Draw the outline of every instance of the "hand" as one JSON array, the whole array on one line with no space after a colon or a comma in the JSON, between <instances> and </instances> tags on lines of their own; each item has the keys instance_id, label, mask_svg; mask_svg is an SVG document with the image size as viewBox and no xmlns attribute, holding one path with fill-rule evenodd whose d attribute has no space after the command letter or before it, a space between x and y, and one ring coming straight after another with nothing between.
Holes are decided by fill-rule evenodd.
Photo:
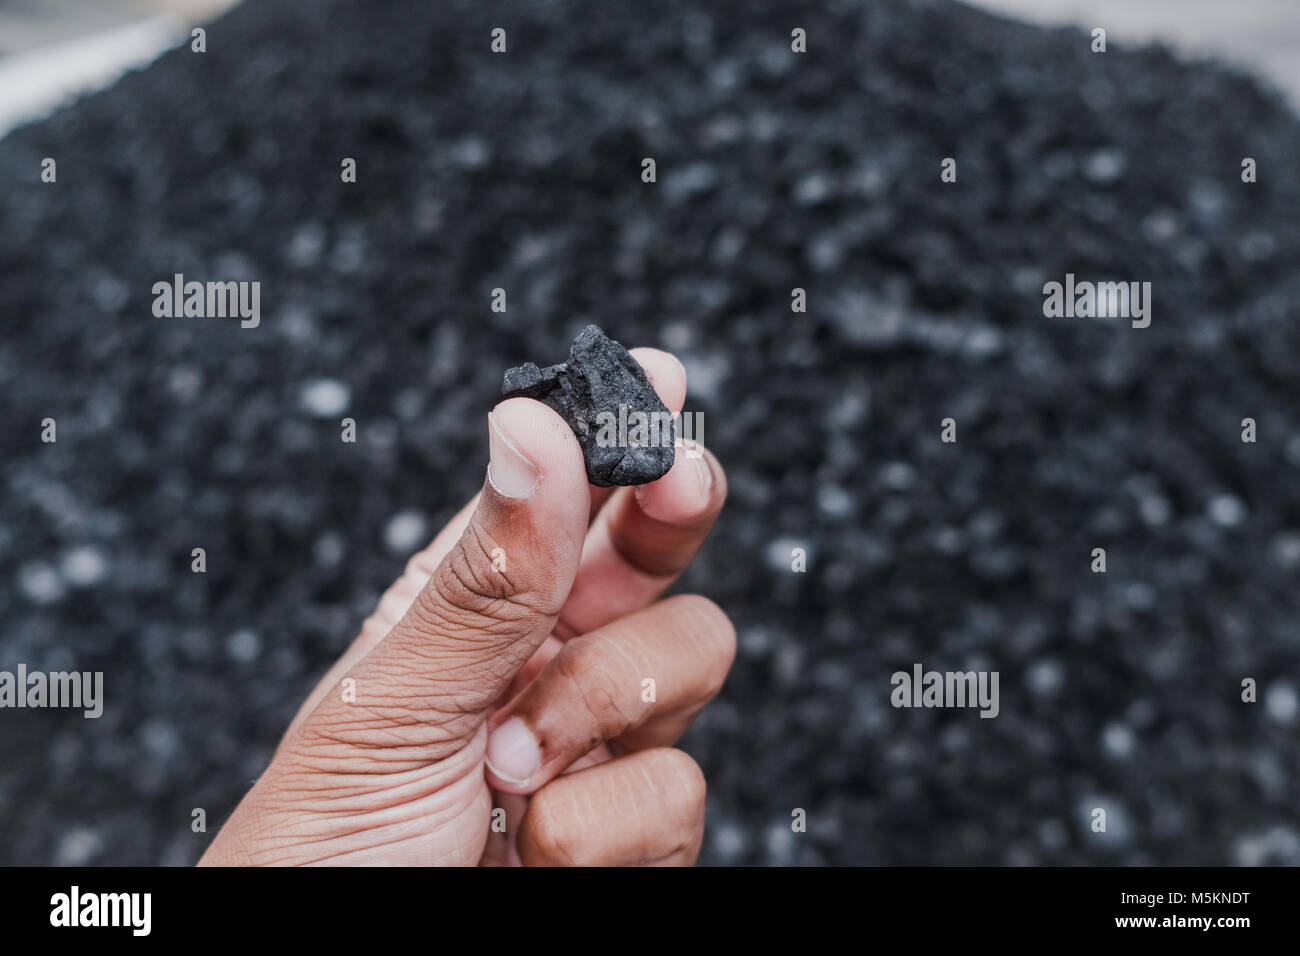
<instances>
[{"instance_id":1,"label":"hand","mask_svg":"<svg viewBox=\"0 0 1300 956\"><path fill-rule=\"evenodd\" d=\"M540 402L517 398L501 402L489 416L490 464L483 489L410 564L365 623L358 637L303 704L266 770L218 834L200 864L543 865L692 864L702 840L705 783L693 759L671 746L720 687L734 657L734 631L722 611L702 596L657 597L679 576L705 539L726 497L725 475L711 454L678 452L673 468L660 480L637 488L599 489L587 483L580 447L564 420ZM685 397L685 372L667 352L632 350L670 411L680 411Z\"/></svg>"}]
</instances>

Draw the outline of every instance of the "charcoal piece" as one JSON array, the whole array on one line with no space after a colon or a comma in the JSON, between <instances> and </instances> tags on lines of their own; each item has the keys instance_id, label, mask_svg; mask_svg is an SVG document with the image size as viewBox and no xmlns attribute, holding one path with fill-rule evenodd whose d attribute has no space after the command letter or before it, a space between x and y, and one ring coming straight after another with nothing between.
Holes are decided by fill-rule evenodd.
<instances>
[{"instance_id":1,"label":"charcoal piece","mask_svg":"<svg viewBox=\"0 0 1300 956\"><path fill-rule=\"evenodd\" d=\"M589 482L600 487L642 484L664 476L674 463L674 421L641 367L623 346L609 338L596 325L589 325L574 339L567 362L542 368L531 362L509 369L503 378L502 395L506 398L523 396L541 401L559 413L571 427L583 450Z\"/></svg>"}]
</instances>

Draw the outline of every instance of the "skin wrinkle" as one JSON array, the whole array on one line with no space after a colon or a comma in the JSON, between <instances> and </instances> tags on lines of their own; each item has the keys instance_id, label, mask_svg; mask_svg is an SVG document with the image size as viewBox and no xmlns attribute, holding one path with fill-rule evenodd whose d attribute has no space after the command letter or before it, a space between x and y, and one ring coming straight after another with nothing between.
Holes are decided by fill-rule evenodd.
<instances>
[{"instance_id":1,"label":"skin wrinkle","mask_svg":"<svg viewBox=\"0 0 1300 956\"><path fill-rule=\"evenodd\" d=\"M420 753L407 755L399 752L412 749L400 745L382 749L371 748L360 752L354 752L346 744L334 752L312 753L298 753L288 766L292 768L308 768L320 772L329 772L362 776L388 776L438 763L456 752L456 748L449 748L448 752L440 755L433 753L429 747L422 747ZM374 754L388 752L389 756L379 757Z\"/></svg>"},{"instance_id":2,"label":"skin wrinkle","mask_svg":"<svg viewBox=\"0 0 1300 956\"><path fill-rule=\"evenodd\" d=\"M647 759L637 762L636 769L643 782L641 787L633 786L629 779L625 784L630 790L628 798L637 810L635 818L645 821L653 816L653 806L648 813L641 810L643 803L653 795L659 799L650 802L667 809L671 815L680 809L674 807L674 798L681 797L681 792L670 786L659 776L652 772L652 764L657 765L666 761L666 757L659 755L669 753L661 750L655 754L654 759ZM640 860L670 857L681 849L677 845L667 853L656 853L655 841L662 838L665 832L671 832L672 826L656 825L652 827L643 827L640 833Z\"/></svg>"},{"instance_id":3,"label":"skin wrinkle","mask_svg":"<svg viewBox=\"0 0 1300 956\"><path fill-rule=\"evenodd\" d=\"M577 780L571 777L534 799L524 844L525 858L541 857L543 862L585 865L608 863L690 861L702 836L705 789L697 764L681 751L660 749L632 758L637 766L600 765L587 786L576 786ZM605 832L612 827L618 859L612 860L601 849L585 852L587 846L610 848ZM635 821L636 831L617 829L626 821ZM633 842L617 847L619 833ZM667 849L656 842L666 837L671 839Z\"/></svg>"},{"instance_id":4,"label":"skin wrinkle","mask_svg":"<svg viewBox=\"0 0 1300 956\"><path fill-rule=\"evenodd\" d=\"M704 801L703 779L697 765L687 757L681 758L668 758L668 754L681 752L665 750L665 757L661 762L668 764L671 770L664 769L665 779L658 784L665 789L663 804L677 809L678 819L673 822L677 825L662 828L664 832L673 833L684 829L693 836L691 840L679 841L673 850L664 855L671 856L690 848L697 825L702 824ZM648 768L644 771L649 778Z\"/></svg>"},{"instance_id":5,"label":"skin wrinkle","mask_svg":"<svg viewBox=\"0 0 1300 956\"><path fill-rule=\"evenodd\" d=\"M456 695L458 705L469 711L480 711L489 706L495 697L490 680L531 653L550 630L550 620L538 622L519 634L521 619L507 623L485 624L477 626L433 623L444 617L432 600L417 611L413 608L400 631L388 638L399 640L402 656L412 658L412 668L421 672L434 671L441 677L445 672L454 675L462 667L468 675L463 682L466 691ZM487 664L482 661L482 644L498 645L506 656L503 662L495 654ZM461 635L486 632L491 639L476 641ZM435 643L420 636L427 633L438 634L440 639ZM455 644L464 640L464 655L458 653ZM412 627L411 614L424 623Z\"/></svg>"},{"instance_id":6,"label":"skin wrinkle","mask_svg":"<svg viewBox=\"0 0 1300 956\"><path fill-rule=\"evenodd\" d=\"M312 817L297 819L293 826L279 829L273 836L272 852L285 861L300 865L308 865L314 857L301 853L319 844L333 842L346 847L357 842L356 837L370 835L377 843L367 842L366 846L381 845L393 845L413 837L403 836L399 833L382 835L384 830L393 831L398 824L362 822L349 827L342 825L346 822L362 819L358 814L347 814L336 822ZM418 817L404 823L420 822Z\"/></svg>"},{"instance_id":7,"label":"skin wrinkle","mask_svg":"<svg viewBox=\"0 0 1300 956\"><path fill-rule=\"evenodd\" d=\"M669 616L655 637L668 633L667 659L699 661L709 666L693 666L685 676L686 683L683 692L693 699L698 696L715 694L721 687L733 653L734 637L730 637L730 623L726 621L725 630L716 627L717 617L726 619L710 600L694 595L682 595L665 600L665 609L683 617L678 623ZM653 662L635 658L630 650L633 642L617 640L610 634L607 653L623 654L648 677L654 668ZM695 610L703 605L711 609L701 614ZM635 642L638 649L645 650L645 643ZM720 633L725 639L719 641Z\"/></svg>"},{"instance_id":8,"label":"skin wrinkle","mask_svg":"<svg viewBox=\"0 0 1300 956\"><path fill-rule=\"evenodd\" d=\"M409 731L416 727L428 734L428 743L461 738L475 726L477 715L467 712L454 713L427 706L418 706L398 702L392 705L351 704L357 713L349 713L335 707L333 714L321 716L319 732L321 737L353 748L384 749L411 744ZM421 704L428 700L426 695L420 698Z\"/></svg>"},{"instance_id":9,"label":"skin wrinkle","mask_svg":"<svg viewBox=\"0 0 1300 956\"><path fill-rule=\"evenodd\" d=\"M386 699L381 703L358 702L337 705L322 713L320 723L325 727L345 730L354 726L366 730L391 724L398 727L419 726L431 728L454 724L476 715L473 711L457 707L438 707L439 695L433 695L425 688L409 688L410 693L394 697L391 701ZM368 742L362 741L356 746L366 746ZM343 705L350 709L342 710Z\"/></svg>"},{"instance_id":10,"label":"skin wrinkle","mask_svg":"<svg viewBox=\"0 0 1300 956\"><path fill-rule=\"evenodd\" d=\"M633 718L623 710L620 700L621 683L599 655L588 653L573 654L562 650L556 661L556 671L576 690L576 697L586 710L589 722L595 726L602 740L614 736L632 724ZM586 643L585 649L594 646Z\"/></svg>"},{"instance_id":11,"label":"skin wrinkle","mask_svg":"<svg viewBox=\"0 0 1300 956\"><path fill-rule=\"evenodd\" d=\"M590 749L602 742L626 736L631 742L671 744L722 685L734 651L734 631L722 612L710 600L695 596L678 596L662 602L656 615L662 626L654 636L644 635L645 620L620 622L563 645L553 663L553 676L533 686L508 713L522 715L538 735L546 766L576 749ZM640 701L640 676L659 670L653 660L670 661L669 671L658 676L671 679L668 697L653 703ZM564 699L578 703L585 713L572 718L544 709L546 702ZM549 726L565 719L596 730L589 739L570 733L552 733ZM701 663L681 674L674 664L682 659ZM550 682L558 678L569 690L559 690ZM565 740L569 746L553 746L552 739ZM494 727L505 717L494 718Z\"/></svg>"},{"instance_id":12,"label":"skin wrinkle","mask_svg":"<svg viewBox=\"0 0 1300 956\"><path fill-rule=\"evenodd\" d=\"M545 595L548 604L537 612L552 616L556 615L567 596L566 575L553 573L560 567L560 556L569 553L580 556L587 534L586 526L574 533L572 528L562 530L567 540L555 541L556 529L539 532L529 501L506 498L488 484L482 494L491 496L489 508L493 523L509 529L511 539L510 543L492 541L490 547L484 547L482 539L485 530L478 521L471 520L465 529L474 535L487 566L491 568L491 551L499 545L506 553L508 573L511 567L510 552L532 555L534 567L526 569L531 578L542 578L546 576L534 568L548 568L556 581L552 594ZM529 580L519 593L540 592L541 580ZM557 428L567 433L567 426L561 421L556 421ZM575 446L572 450L580 460L582 454ZM463 546L466 537L462 534L458 544ZM453 545L452 553L464 549Z\"/></svg>"},{"instance_id":13,"label":"skin wrinkle","mask_svg":"<svg viewBox=\"0 0 1300 956\"><path fill-rule=\"evenodd\" d=\"M693 862L704 810L699 769L684 752L662 749L665 736L678 736L687 724L639 698L641 676L658 676L675 711L697 712L726 676L717 666L734 656L734 632L709 615L722 613L669 599L632 626L619 623L564 655L564 643L548 639L566 605L586 631L610 625L654 601L672 575L646 575L645 562L680 570L699 546L725 494L725 480L717 483L698 519L659 521L640 510L642 500L666 516L701 510L682 473L659 488L594 492L584 481L580 451L563 421L512 401L501 415L534 444L524 448L547 478L528 500L505 499L485 480L477 514L464 508L428 547L414 554L364 623L358 637L301 709L269 769L224 830L257 836L261 852L247 853L247 841L233 834L209 862L411 864L542 861L560 864ZM585 708L589 726L558 724L549 736L581 747L594 725L613 730L647 719L659 729L646 737L651 750L619 748L626 756L611 762L611 748L602 743L531 797L492 793L482 773L490 717L530 686L557 653L572 672L533 698L541 712L577 722ZM508 834L490 833L493 805L511 806ZM491 552L501 546L507 555L506 574L492 568ZM356 702L342 701L341 680L356 680ZM583 593L570 595L577 574Z\"/></svg>"},{"instance_id":14,"label":"skin wrinkle","mask_svg":"<svg viewBox=\"0 0 1300 956\"><path fill-rule=\"evenodd\" d=\"M300 861L285 861L300 866L366 866L380 864L404 866L439 866L458 861L460 842L449 844L442 834L416 836L365 845L354 849L349 848ZM433 844L421 849L419 844Z\"/></svg>"},{"instance_id":15,"label":"skin wrinkle","mask_svg":"<svg viewBox=\"0 0 1300 956\"><path fill-rule=\"evenodd\" d=\"M632 781L625 778L624 789L628 791L626 798L632 805L634 819L642 821L642 825L638 832L639 858L643 860L653 854L651 850L657 827L648 827L644 824L652 817L643 810L643 801L648 794L657 794L661 797L657 802L661 805L665 803L663 796L649 770L649 760L642 760L635 763L636 772L644 781L644 787L632 787Z\"/></svg>"},{"instance_id":16,"label":"skin wrinkle","mask_svg":"<svg viewBox=\"0 0 1300 956\"><path fill-rule=\"evenodd\" d=\"M525 857L539 857L543 863L558 857L562 865L577 866L575 859L563 844L557 817L556 804L559 800L553 793L535 796L530 804L521 836L527 838L520 850L527 850Z\"/></svg>"},{"instance_id":17,"label":"skin wrinkle","mask_svg":"<svg viewBox=\"0 0 1300 956\"><path fill-rule=\"evenodd\" d=\"M608 824L607 816L600 811L609 805L608 797L615 795L611 793L601 794L607 798L597 801L598 790L594 786L586 788L570 788L568 792L569 802L574 805L581 803L581 808L570 819L574 821L599 821ZM575 834L570 840L577 847L566 855L574 859L583 859L576 848L582 848L582 836L590 836L585 832L586 827L581 824L576 828L581 837ZM606 778L606 790L611 791L613 782ZM599 858L594 854L589 854L586 859Z\"/></svg>"},{"instance_id":18,"label":"skin wrinkle","mask_svg":"<svg viewBox=\"0 0 1300 956\"><path fill-rule=\"evenodd\" d=\"M460 582L468 592L488 600L502 599L510 600L517 596L530 593L534 588L523 583L516 584L512 577L537 577L526 572L511 571L508 553L501 542L489 537L479 522L471 522L459 544L449 555L447 567L464 576ZM499 547L507 553L506 570L500 572L492 566L492 554ZM484 568L485 578L478 572ZM467 539L472 536L474 541L470 544Z\"/></svg>"},{"instance_id":19,"label":"skin wrinkle","mask_svg":"<svg viewBox=\"0 0 1300 956\"><path fill-rule=\"evenodd\" d=\"M683 804L686 814L682 822L684 826L698 830L702 825L707 795L707 783L698 765L683 754L682 758L672 759L677 779L680 781L683 795ZM680 753L680 751L667 751L671 753Z\"/></svg>"},{"instance_id":20,"label":"skin wrinkle","mask_svg":"<svg viewBox=\"0 0 1300 956\"><path fill-rule=\"evenodd\" d=\"M468 731L472 731L476 715L468 713L447 714L441 719L429 720L425 715L442 712L427 708L399 713L403 709L382 705L332 703L330 710L316 715L310 726L304 727L295 749L306 754L322 748L327 753L334 747L342 747L350 752L418 747L423 749L449 741L462 741ZM413 741L407 731L419 729L426 739ZM435 733L442 728L450 728L441 734ZM460 724L470 724L462 730Z\"/></svg>"},{"instance_id":21,"label":"skin wrinkle","mask_svg":"<svg viewBox=\"0 0 1300 956\"><path fill-rule=\"evenodd\" d=\"M277 849L287 854L283 859L289 862L291 850L317 841L347 839L357 835L407 825L417 826L423 833L431 819L453 819L472 810L475 802L484 802L488 809L484 813L484 832L491 801L484 782L471 774L476 766L475 759L461 760L462 765L450 780L440 779L445 773L411 781L404 788L387 786L361 795L358 808L351 810L332 807L319 809L319 826L310 826L311 816L262 835L273 839ZM283 781L287 786L275 793L276 798L259 800L270 812L267 819L279 813L292 818L304 808L290 778ZM323 859L381 848L420 838L419 834L385 839L358 850L348 850L318 858ZM353 827L341 830L335 819L359 821ZM320 797L313 792L308 802L319 801ZM375 797L387 798L376 803ZM455 798L447 804L447 796ZM279 809L282 801L286 809Z\"/></svg>"},{"instance_id":22,"label":"skin wrinkle","mask_svg":"<svg viewBox=\"0 0 1300 956\"><path fill-rule=\"evenodd\" d=\"M623 658L629 665L628 673L643 673L653 668L653 664L641 656L633 654L633 647L644 650L644 645L637 643L631 643L614 639L611 635L605 634L595 639L592 644L606 655L612 655ZM594 648L590 653L596 657L598 652Z\"/></svg>"},{"instance_id":23,"label":"skin wrinkle","mask_svg":"<svg viewBox=\"0 0 1300 956\"><path fill-rule=\"evenodd\" d=\"M632 691L633 708L625 709L622 700L628 695L620 693L612 698L611 704L618 717L611 722L607 716L606 723L612 724L607 728L602 726L602 740L615 737L642 722L655 707L651 702L641 700L639 674L645 674L654 667L632 653L632 646L640 648L644 645L617 641L608 636L593 642L593 649L587 652L590 659L594 659L600 673L609 675L611 682L621 688L626 684ZM630 666L620 679L614 676L618 669L608 657L622 658Z\"/></svg>"},{"instance_id":24,"label":"skin wrinkle","mask_svg":"<svg viewBox=\"0 0 1300 956\"><path fill-rule=\"evenodd\" d=\"M338 736L325 719L308 721L294 745L283 754L290 767L299 762L318 760L338 763L342 772L365 773L368 753L378 750L391 752L394 762L404 756L411 763L417 765L437 764L460 751L469 735L477 728L469 726L464 733L450 732L441 737L429 734L430 727L414 724L406 728L396 728L390 722L377 718L375 728L368 730L349 721L348 725L359 736ZM377 734L393 741L373 742L366 737ZM408 735L401 734L402 729L408 730ZM404 735L414 739L402 739Z\"/></svg>"},{"instance_id":25,"label":"skin wrinkle","mask_svg":"<svg viewBox=\"0 0 1300 956\"><path fill-rule=\"evenodd\" d=\"M480 781L472 780L465 774L460 774L448 781L432 779L412 782L405 789L382 794L386 799L376 802L365 798L364 805L351 812L336 810L323 814L322 818L341 815L346 817L363 819L366 823L359 830L429 819L453 818L468 807L478 796L478 788L487 786ZM445 802L448 794L459 798L453 802Z\"/></svg>"},{"instance_id":26,"label":"skin wrinkle","mask_svg":"<svg viewBox=\"0 0 1300 956\"><path fill-rule=\"evenodd\" d=\"M421 678L408 664L397 664L387 668L380 662L374 662L369 665L372 672L352 679L366 682L357 686L376 683L377 677L385 681L385 704L391 700L396 708L408 710L426 715L430 713L441 714L449 718L460 717L472 712L457 704L451 695L430 692L427 680ZM378 705L365 704L359 699L352 707L378 709Z\"/></svg>"},{"instance_id":27,"label":"skin wrinkle","mask_svg":"<svg viewBox=\"0 0 1300 956\"><path fill-rule=\"evenodd\" d=\"M472 774L472 764L458 767L438 764L408 769L399 775L410 777L406 781L395 783L391 777L379 781L374 775L334 770L310 771L286 771L281 778L287 799L307 794L313 802L353 798L362 803L361 809L368 811L432 795L440 789L449 787ZM305 779L323 778L318 786L307 786L298 781ZM381 794L385 799L377 804L373 798ZM291 808L298 804L288 803Z\"/></svg>"},{"instance_id":28,"label":"skin wrinkle","mask_svg":"<svg viewBox=\"0 0 1300 956\"><path fill-rule=\"evenodd\" d=\"M439 567L431 586L424 588L408 615L415 614L420 622L431 624L430 633L457 639L471 640L482 630L490 637L506 636L523 621L535 615L549 616L543 610L532 606L521 598L530 592L494 592L479 581L469 561L454 551Z\"/></svg>"},{"instance_id":29,"label":"skin wrinkle","mask_svg":"<svg viewBox=\"0 0 1300 956\"><path fill-rule=\"evenodd\" d=\"M449 650L447 657L435 654L421 655L418 661L407 661L404 657L387 663L381 658L368 657L359 662L358 671L350 675L356 680L359 691L363 685L381 684L386 687L389 680L398 686L415 690L414 696L422 698L426 703L424 709L442 712L450 716L476 715L480 709L477 704L464 700L481 682L484 668L477 665L471 654L472 649L458 649ZM439 670L439 691L435 692L429 686L427 666L437 666ZM465 693L450 693L446 688L464 685Z\"/></svg>"},{"instance_id":30,"label":"skin wrinkle","mask_svg":"<svg viewBox=\"0 0 1300 956\"><path fill-rule=\"evenodd\" d=\"M412 809L409 815L398 815L395 821L375 820L377 815L403 809L409 804L437 797L443 787L439 786L407 799L395 799L371 805L365 802L364 797L379 793L354 795L357 805L350 807L318 807L319 798L313 795L309 806L302 808L308 811L308 815L299 817L293 827L282 832L293 832L309 834L315 839L323 836L342 837L388 825L389 822L401 822L423 818L426 814L417 809ZM339 825L351 821L363 821L352 829L341 830Z\"/></svg>"},{"instance_id":31,"label":"skin wrinkle","mask_svg":"<svg viewBox=\"0 0 1300 956\"><path fill-rule=\"evenodd\" d=\"M318 764L311 761L299 761L291 768L286 770L286 779L292 780L301 777L330 777L337 776L370 780L383 777L382 786L393 786L392 778L407 774L418 773L427 769L429 765L416 763L408 760L402 760L399 766L383 769L373 769L354 770L335 767L324 761ZM305 793L329 793L334 792L336 797L348 792L357 793L368 792L373 789L373 785L357 785L349 791L340 784L327 784L316 787L298 785L295 789ZM335 797L326 797L323 799L334 799Z\"/></svg>"},{"instance_id":32,"label":"skin wrinkle","mask_svg":"<svg viewBox=\"0 0 1300 956\"><path fill-rule=\"evenodd\" d=\"M721 690L735 657L736 649L735 629L728 617L713 601L698 595L684 595L674 599L682 608L687 619L677 634L684 639L683 659L694 659L693 651L701 652L699 657L717 665L698 669L692 672L705 678L706 702Z\"/></svg>"},{"instance_id":33,"label":"skin wrinkle","mask_svg":"<svg viewBox=\"0 0 1300 956\"><path fill-rule=\"evenodd\" d=\"M294 845L295 849L304 848L322 840L349 840L368 834L375 834L361 846L341 849L337 852L312 857L299 861L300 865L317 865L329 861L358 856L371 855L383 850L410 846L420 842L443 843L437 835L431 836L424 830L429 815L416 812L409 818L391 822L372 823L344 832L326 832L304 835L303 842ZM403 834L401 830L414 828L418 831L409 835ZM457 813L467 811L470 807L457 807ZM400 832L389 834L383 833L392 829Z\"/></svg>"},{"instance_id":34,"label":"skin wrinkle","mask_svg":"<svg viewBox=\"0 0 1300 956\"><path fill-rule=\"evenodd\" d=\"M387 748L378 750L371 748L356 754L344 745L337 752L320 754L300 753L289 765L291 769L330 773L349 774L361 776L389 776L402 773L409 769L417 769L428 765L429 761L394 754ZM378 756L387 753L386 757Z\"/></svg>"},{"instance_id":35,"label":"skin wrinkle","mask_svg":"<svg viewBox=\"0 0 1300 956\"><path fill-rule=\"evenodd\" d=\"M351 705L346 712L317 713L310 734L303 734L298 746L311 754L317 744L326 754L321 764L340 764L344 781L351 781L361 768L368 777L399 774L418 767L418 762L392 755L385 759L367 755L365 767L359 768L355 751L358 746L380 752L397 748L409 750L400 728L415 726L423 736L430 728L428 699L417 679L408 683L404 675L384 680L384 668L361 677L385 687L385 698L381 706ZM431 633L477 635L484 634L483 618L500 622L499 630L514 638L521 622L537 611L517 598L520 582L493 570L489 579L478 573L473 553L485 561L495 545L475 526L472 537L441 563L440 596L450 599L443 605L417 599L407 612L418 633L424 623ZM347 793L324 797L331 805L319 809L331 816L348 812L347 803L371 802L374 788L356 786L359 798ZM453 715L438 720L435 726L454 728L460 717L484 717L462 705ZM421 780L396 788L399 801L407 797L405 790L427 788L428 783ZM472 625L462 622L456 615L443 613L448 605L476 619ZM321 769L310 756L297 761L306 773ZM441 672L448 670L445 655L440 653ZM349 753L337 757L329 751L341 748ZM420 757L443 756L430 753L425 745ZM472 689L478 681L468 680L465 687ZM446 785L434 775L433 785ZM508 611L512 604L523 604L513 612ZM319 808L320 794L311 794ZM293 789L291 773L285 782ZM414 693L403 695L401 689L408 688ZM402 714L401 709L410 706L410 713ZM476 669L469 660L466 669Z\"/></svg>"}]
</instances>

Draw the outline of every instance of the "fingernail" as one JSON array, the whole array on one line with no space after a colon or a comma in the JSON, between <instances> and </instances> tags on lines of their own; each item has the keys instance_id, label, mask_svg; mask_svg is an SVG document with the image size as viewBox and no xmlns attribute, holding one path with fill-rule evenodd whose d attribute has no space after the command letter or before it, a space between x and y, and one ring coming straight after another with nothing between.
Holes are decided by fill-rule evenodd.
<instances>
[{"instance_id":1,"label":"fingernail","mask_svg":"<svg viewBox=\"0 0 1300 956\"><path fill-rule=\"evenodd\" d=\"M713 477L711 468L701 452L691 458L694 463L697 474L700 480L701 486L707 500L707 498L713 485Z\"/></svg>"},{"instance_id":2,"label":"fingernail","mask_svg":"<svg viewBox=\"0 0 1300 956\"><path fill-rule=\"evenodd\" d=\"M490 412L488 416L490 439L490 459L488 471L489 482L500 493L508 498L521 499L529 498L539 485L540 471L520 450L506 432L495 414Z\"/></svg>"},{"instance_id":3,"label":"fingernail","mask_svg":"<svg viewBox=\"0 0 1300 956\"><path fill-rule=\"evenodd\" d=\"M537 772L541 764L540 749L536 740L524 721L517 716L510 718L490 733L487 744L486 763L495 775L505 782L521 785Z\"/></svg>"}]
</instances>

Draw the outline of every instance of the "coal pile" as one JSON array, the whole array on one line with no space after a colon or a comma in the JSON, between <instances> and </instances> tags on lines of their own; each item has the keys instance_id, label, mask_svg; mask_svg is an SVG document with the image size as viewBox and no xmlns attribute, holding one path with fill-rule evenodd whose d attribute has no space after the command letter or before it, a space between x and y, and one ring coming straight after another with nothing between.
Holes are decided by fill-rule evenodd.
<instances>
[{"instance_id":1,"label":"coal pile","mask_svg":"<svg viewBox=\"0 0 1300 956\"><path fill-rule=\"evenodd\" d=\"M683 358L707 443L728 469L731 497L715 534L681 587L711 595L735 620L741 645L731 681L684 742L710 779L707 863L1300 863L1297 626L1300 621L1300 268L1300 124L1276 95L1214 64L1186 64L1160 48L1092 50L1084 31L1034 29L950 3L528 3L263 0L209 25L204 55L182 47L102 93L0 142L0 461L0 668L104 671L105 714L11 710L0 714L0 863L191 864L263 767L296 708L415 549L480 486L487 457L486 420L506 368L562 352L589 322L624 344L667 347ZM891 673L924 667L1000 672L1000 715L890 707ZM1151 324L1044 317L1042 285L1065 277L1152 282ZM261 282L261 321L154 317L152 286L173 278ZM507 29L508 53L491 53L492 28ZM57 159L57 183L40 182L42 158ZM1259 702L1241 702L1243 678L1258 680ZM807 30L808 53L791 53L792 29ZM1257 161L1258 183L1241 182L1242 158ZM1091 832L1091 809L1107 809L1107 832ZM194 808L206 810L209 834L190 831ZM940 182L943 158L957 159L957 182ZM356 420L357 443L340 442L342 418ZM57 420L57 443L40 442L44 418ZM1096 547L1107 549L1107 573L1090 570ZM1242 419L1257 422L1258 441L1242 443ZM794 809L807 811L807 833L791 832Z\"/></svg>"}]
</instances>

